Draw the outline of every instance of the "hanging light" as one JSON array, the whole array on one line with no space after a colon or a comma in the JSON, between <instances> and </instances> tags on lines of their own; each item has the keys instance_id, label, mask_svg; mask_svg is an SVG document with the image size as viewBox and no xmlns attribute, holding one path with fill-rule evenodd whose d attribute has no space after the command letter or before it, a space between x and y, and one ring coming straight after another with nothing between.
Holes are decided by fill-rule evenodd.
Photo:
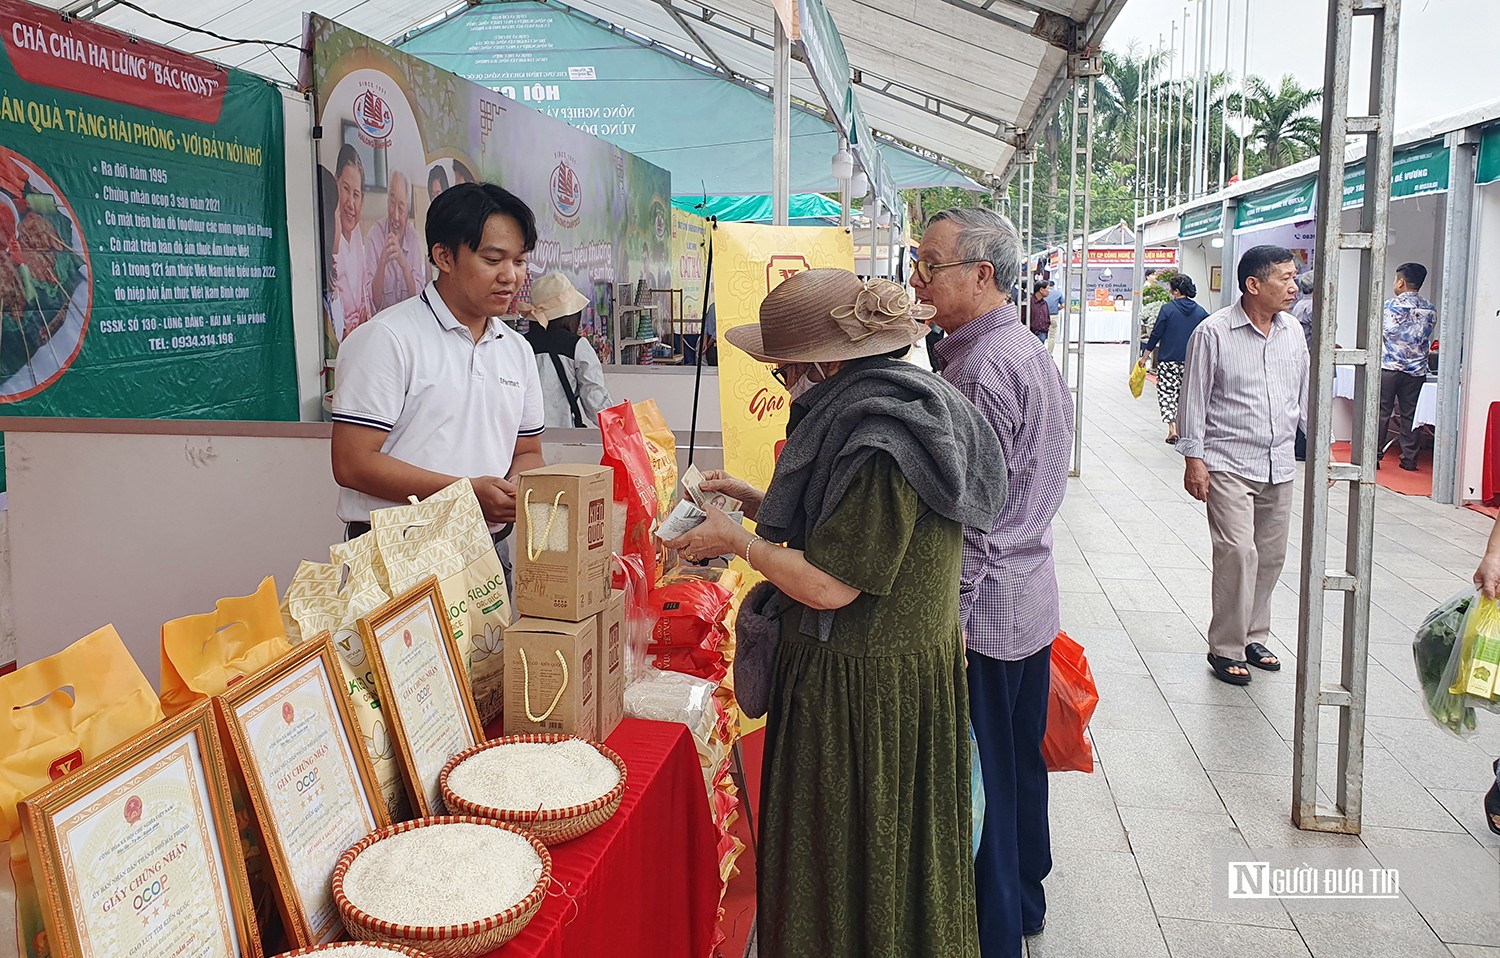
<instances>
[{"instance_id":1,"label":"hanging light","mask_svg":"<svg viewBox=\"0 0 1500 958\"><path fill-rule=\"evenodd\" d=\"M876 215L876 225L880 228L884 229L890 226L892 218L892 214L883 201L878 204L878 211Z\"/></svg>"},{"instance_id":2,"label":"hanging light","mask_svg":"<svg viewBox=\"0 0 1500 958\"><path fill-rule=\"evenodd\" d=\"M1222 236L1215 236L1210 242L1211 246L1216 249L1223 249L1225 242Z\"/></svg>"},{"instance_id":3,"label":"hanging light","mask_svg":"<svg viewBox=\"0 0 1500 958\"><path fill-rule=\"evenodd\" d=\"M858 198L866 196L869 190L869 182L867 174L862 170L854 173L851 180L850 189L851 198Z\"/></svg>"},{"instance_id":4,"label":"hanging light","mask_svg":"<svg viewBox=\"0 0 1500 958\"><path fill-rule=\"evenodd\" d=\"M833 176L836 180L843 181L851 179L854 172L854 163L853 156L849 150L841 147L833 156L831 163Z\"/></svg>"}]
</instances>

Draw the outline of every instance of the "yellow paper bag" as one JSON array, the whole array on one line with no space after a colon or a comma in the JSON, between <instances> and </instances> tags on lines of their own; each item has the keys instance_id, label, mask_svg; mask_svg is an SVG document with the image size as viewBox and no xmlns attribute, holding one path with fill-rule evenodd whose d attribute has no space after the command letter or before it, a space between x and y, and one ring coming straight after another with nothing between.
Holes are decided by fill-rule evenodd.
<instances>
[{"instance_id":1,"label":"yellow paper bag","mask_svg":"<svg viewBox=\"0 0 1500 958\"><path fill-rule=\"evenodd\" d=\"M160 701L114 629L108 625L55 654L0 678L0 813L0 839L9 843L10 869L15 888L17 954L23 958L44 958L51 954L24 844L21 840L17 804L42 787L66 775L163 719Z\"/></svg>"},{"instance_id":2,"label":"yellow paper bag","mask_svg":"<svg viewBox=\"0 0 1500 958\"><path fill-rule=\"evenodd\" d=\"M465 477L419 503L372 511L371 524L391 593L398 596L430 576L437 576L461 659L465 664L481 723L487 725L502 717L504 689L504 629L511 623L512 611L503 569L471 483Z\"/></svg>"},{"instance_id":3,"label":"yellow paper bag","mask_svg":"<svg viewBox=\"0 0 1500 958\"><path fill-rule=\"evenodd\" d=\"M218 600L214 612L183 617L163 624L161 659L162 686L161 705L167 717L175 716L201 701L222 693L231 685L257 672L290 650L278 603L274 578L266 577L253 595Z\"/></svg>"},{"instance_id":4,"label":"yellow paper bag","mask_svg":"<svg viewBox=\"0 0 1500 958\"><path fill-rule=\"evenodd\" d=\"M378 697L375 677L356 623L391 598L377 573L374 534L368 533L352 541L334 546L330 551L333 564L304 561L298 567L282 604L283 618L291 623L287 633L294 645L326 631L331 633L342 671L345 688L391 822L406 820L408 804L388 725Z\"/></svg>"}]
</instances>

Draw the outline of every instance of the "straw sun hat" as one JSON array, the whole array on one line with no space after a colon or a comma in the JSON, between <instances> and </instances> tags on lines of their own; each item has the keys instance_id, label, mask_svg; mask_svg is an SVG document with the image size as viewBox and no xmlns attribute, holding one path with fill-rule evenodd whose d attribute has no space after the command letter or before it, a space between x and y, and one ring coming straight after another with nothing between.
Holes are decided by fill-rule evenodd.
<instances>
[{"instance_id":1,"label":"straw sun hat","mask_svg":"<svg viewBox=\"0 0 1500 958\"><path fill-rule=\"evenodd\" d=\"M527 319L545 326L553 320L580 312L589 305L589 299L576 289L566 275L560 272L548 272L532 282L530 293L531 308L525 314Z\"/></svg>"},{"instance_id":2,"label":"straw sun hat","mask_svg":"<svg viewBox=\"0 0 1500 958\"><path fill-rule=\"evenodd\" d=\"M759 310L760 323L742 325L725 331L722 337L757 360L768 363L845 361L890 353L910 346L926 332L920 323L935 314L933 307L913 303L905 288L891 281L878 279L863 281L846 269L811 269L792 275L764 298Z\"/></svg>"}]
</instances>

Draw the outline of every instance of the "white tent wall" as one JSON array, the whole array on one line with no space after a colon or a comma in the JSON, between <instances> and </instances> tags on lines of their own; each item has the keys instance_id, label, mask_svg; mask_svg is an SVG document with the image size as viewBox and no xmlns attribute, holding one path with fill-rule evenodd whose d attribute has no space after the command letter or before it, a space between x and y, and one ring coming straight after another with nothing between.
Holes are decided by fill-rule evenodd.
<instances>
[{"instance_id":1,"label":"white tent wall","mask_svg":"<svg viewBox=\"0 0 1500 958\"><path fill-rule=\"evenodd\" d=\"M1463 373L1458 472L1460 501L1478 501L1481 497L1487 419L1491 403L1500 402L1500 379L1495 373L1500 355L1500 323L1495 319L1500 312L1500 271L1484 266L1500 259L1500 182L1475 188L1476 204L1472 256L1474 284L1471 315L1468 322L1468 338L1464 353L1467 361Z\"/></svg>"},{"instance_id":2,"label":"white tent wall","mask_svg":"<svg viewBox=\"0 0 1500 958\"><path fill-rule=\"evenodd\" d=\"M1215 295L1210 292L1210 265L1218 265L1220 250L1212 247L1210 242L1212 238L1206 236L1182 240L1179 249L1179 270L1193 280L1198 293L1194 300L1211 313L1220 308Z\"/></svg>"}]
</instances>

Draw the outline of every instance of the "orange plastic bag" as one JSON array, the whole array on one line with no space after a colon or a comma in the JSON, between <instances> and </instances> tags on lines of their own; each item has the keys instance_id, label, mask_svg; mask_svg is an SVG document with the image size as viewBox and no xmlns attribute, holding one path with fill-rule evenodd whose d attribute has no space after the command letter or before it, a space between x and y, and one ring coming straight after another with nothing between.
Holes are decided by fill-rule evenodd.
<instances>
[{"instance_id":1,"label":"orange plastic bag","mask_svg":"<svg viewBox=\"0 0 1500 958\"><path fill-rule=\"evenodd\" d=\"M1095 768L1091 745L1085 734L1089 722L1098 702L1098 692L1083 648L1065 633L1059 632L1052 646L1051 661L1051 684L1046 732L1041 746L1048 771L1079 771L1091 773Z\"/></svg>"}]
</instances>

